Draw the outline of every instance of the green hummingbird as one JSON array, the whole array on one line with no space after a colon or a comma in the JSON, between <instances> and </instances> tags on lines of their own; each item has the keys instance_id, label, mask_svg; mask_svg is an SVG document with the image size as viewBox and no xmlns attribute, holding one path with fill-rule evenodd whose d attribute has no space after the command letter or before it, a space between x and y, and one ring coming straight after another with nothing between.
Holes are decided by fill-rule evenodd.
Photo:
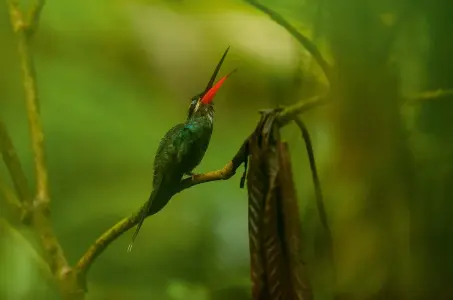
<instances>
[{"instance_id":1,"label":"green hummingbird","mask_svg":"<svg viewBox=\"0 0 453 300\"><path fill-rule=\"evenodd\" d=\"M146 217L155 214L165 207L174 193L176 188L182 179L184 175L194 176L193 170L202 160L208 147L211 137L213 129L214 115L214 106L213 99L216 94L225 81L235 70L221 78L218 82L214 84L215 79L228 52L230 47L228 47L221 58L215 69L205 90L192 98L189 106L187 120L183 123L177 124L169 130L161 140L154 161L153 190L148 200L139 212L139 221L128 248L129 253L131 251L134 242Z\"/></svg>"}]
</instances>

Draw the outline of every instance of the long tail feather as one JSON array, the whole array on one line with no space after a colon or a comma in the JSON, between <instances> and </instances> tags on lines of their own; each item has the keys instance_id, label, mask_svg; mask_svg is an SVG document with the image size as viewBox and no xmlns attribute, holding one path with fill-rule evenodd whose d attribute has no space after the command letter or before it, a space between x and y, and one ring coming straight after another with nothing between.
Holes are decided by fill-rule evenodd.
<instances>
[{"instance_id":1,"label":"long tail feather","mask_svg":"<svg viewBox=\"0 0 453 300\"><path fill-rule=\"evenodd\" d=\"M150 210L156 194L156 190L153 190L148 200L142 208L139 214L140 214L139 218L140 218L135 231L132 237L132 239L128 247L128 252L131 252L136 238L143 224L143 223L147 216Z\"/></svg>"}]
</instances>

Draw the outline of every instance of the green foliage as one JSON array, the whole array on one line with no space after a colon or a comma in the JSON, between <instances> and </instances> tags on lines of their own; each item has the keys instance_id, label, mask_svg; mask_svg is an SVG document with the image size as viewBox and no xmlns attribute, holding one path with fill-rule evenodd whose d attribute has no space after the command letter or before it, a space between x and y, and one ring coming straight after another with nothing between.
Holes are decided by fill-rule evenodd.
<instances>
[{"instance_id":1,"label":"green foliage","mask_svg":"<svg viewBox=\"0 0 453 300\"><path fill-rule=\"evenodd\" d=\"M159 141L168 128L185 118L189 98L205 85L206 78L225 44L232 44L231 59L224 68L240 68L216 100L216 123L210 147L197 172L219 169L230 159L259 120L258 109L294 102L326 88L322 73L291 38L285 39L285 32L260 12L240 1L87 1L49 1L44 8L38 34L33 44L49 168L53 225L72 264L104 230L139 208L149 195L152 181L152 160ZM407 8L406 1L384 1L371 3L362 1L267 1L261 2L274 8L306 35L314 36L323 54L339 71L339 85L332 95L339 105L303 115L311 134L339 260L338 287L329 286L322 231L316 208L309 166L303 142L296 128L285 128L284 136L290 143L302 225L303 252L317 299L331 299L332 290L338 289L358 299L382 290L411 290L406 299L446 299L453 262L449 257L452 237L450 227L452 165L451 114L451 94L421 104L399 106L400 100L426 89L453 89L448 17L453 15L451 5L439 2L428 10L417 6ZM250 291L246 191L238 189L240 179L237 175L231 180L200 185L178 194L162 212L146 221L132 254L126 254L129 233L118 239L97 261L89 277L89 299L247 299ZM33 164L23 98L18 57L5 6L0 4L0 114L7 126L29 178L33 177ZM56 299L41 278L28 253L5 231L0 230L0 299ZM244 36L234 25L240 15L250 22L250 36ZM156 12L171 12L178 25L158 18ZM150 19L162 25L152 27L147 25ZM1 166L0 178L7 178L6 170ZM0 217L9 217L1 205ZM390 47L382 47L390 39Z\"/></svg>"}]
</instances>

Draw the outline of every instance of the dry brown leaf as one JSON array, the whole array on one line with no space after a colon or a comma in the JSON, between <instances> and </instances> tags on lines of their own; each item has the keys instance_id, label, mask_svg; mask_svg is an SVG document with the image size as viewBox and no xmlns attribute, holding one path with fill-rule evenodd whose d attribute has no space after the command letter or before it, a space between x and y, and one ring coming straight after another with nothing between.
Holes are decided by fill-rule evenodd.
<instances>
[{"instance_id":1,"label":"dry brown leaf","mask_svg":"<svg viewBox=\"0 0 453 300\"><path fill-rule=\"evenodd\" d=\"M310 285L301 258L301 238L297 199L291 169L291 165L287 145L281 143L276 116L277 111L266 111L249 141L250 160L247 183L249 198L249 230L251 265L251 273L253 285L252 295L254 300L309 300L313 299Z\"/></svg>"}]
</instances>

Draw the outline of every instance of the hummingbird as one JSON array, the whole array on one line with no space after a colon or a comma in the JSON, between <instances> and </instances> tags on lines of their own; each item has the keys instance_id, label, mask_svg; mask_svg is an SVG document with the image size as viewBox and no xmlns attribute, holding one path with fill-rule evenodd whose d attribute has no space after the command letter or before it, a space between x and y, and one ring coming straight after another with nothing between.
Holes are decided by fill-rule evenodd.
<instances>
[{"instance_id":1,"label":"hummingbird","mask_svg":"<svg viewBox=\"0 0 453 300\"><path fill-rule=\"evenodd\" d=\"M161 140L156 154L154 160L153 189L148 200L143 206L139 212L139 221L128 248L129 253L146 217L157 213L166 206L184 175L195 176L192 171L197 167L202 160L208 147L212 133L215 113L213 99L216 94L225 81L235 70L222 77L219 81L214 84L217 75L230 48L228 47L221 58L214 71L204 91L191 98L188 110L187 118L184 123L177 124L168 131Z\"/></svg>"}]
</instances>

